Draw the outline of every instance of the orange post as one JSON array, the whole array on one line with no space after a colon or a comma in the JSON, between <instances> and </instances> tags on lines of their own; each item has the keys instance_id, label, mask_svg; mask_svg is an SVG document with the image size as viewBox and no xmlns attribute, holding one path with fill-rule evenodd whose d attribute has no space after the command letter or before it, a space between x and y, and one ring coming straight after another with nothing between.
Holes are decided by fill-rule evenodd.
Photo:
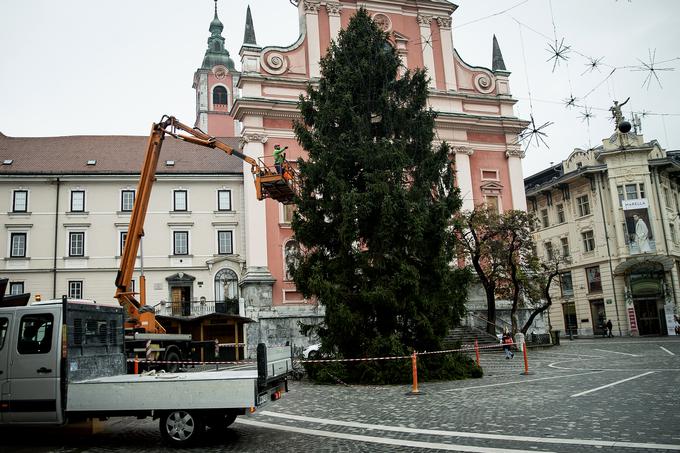
<instances>
[{"instance_id":1,"label":"orange post","mask_svg":"<svg viewBox=\"0 0 680 453\"><path fill-rule=\"evenodd\" d=\"M134 360L134 374L139 374L139 371L138 360L136 357Z\"/></svg>"},{"instance_id":2,"label":"orange post","mask_svg":"<svg viewBox=\"0 0 680 453\"><path fill-rule=\"evenodd\" d=\"M479 350L478 341L479 340L475 339L475 344L474 342L476 357L476 362L478 366L482 366L480 364L480 354Z\"/></svg>"},{"instance_id":3,"label":"orange post","mask_svg":"<svg viewBox=\"0 0 680 453\"><path fill-rule=\"evenodd\" d=\"M525 342L522 346L523 351L524 365L525 371L524 369L524 374L527 375L529 374L528 362L527 353L526 343Z\"/></svg>"},{"instance_id":4,"label":"orange post","mask_svg":"<svg viewBox=\"0 0 680 453\"><path fill-rule=\"evenodd\" d=\"M411 355L412 361L412 373L413 381L412 388L411 392L408 393L408 395L420 395L421 393L418 389L417 366L417 354L415 350L414 349L412 356Z\"/></svg>"}]
</instances>

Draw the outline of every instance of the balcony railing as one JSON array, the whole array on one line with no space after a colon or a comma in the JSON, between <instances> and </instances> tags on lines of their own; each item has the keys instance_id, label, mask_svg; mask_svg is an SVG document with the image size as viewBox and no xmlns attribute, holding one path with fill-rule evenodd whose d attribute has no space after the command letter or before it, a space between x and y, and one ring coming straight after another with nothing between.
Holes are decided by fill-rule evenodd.
<instances>
[{"instance_id":1,"label":"balcony railing","mask_svg":"<svg viewBox=\"0 0 680 453\"><path fill-rule=\"evenodd\" d=\"M191 301L169 302L162 301L161 303L155 306L155 314L163 316L188 317L196 317L216 313L239 315L239 304L238 300L232 300L228 301Z\"/></svg>"}]
</instances>

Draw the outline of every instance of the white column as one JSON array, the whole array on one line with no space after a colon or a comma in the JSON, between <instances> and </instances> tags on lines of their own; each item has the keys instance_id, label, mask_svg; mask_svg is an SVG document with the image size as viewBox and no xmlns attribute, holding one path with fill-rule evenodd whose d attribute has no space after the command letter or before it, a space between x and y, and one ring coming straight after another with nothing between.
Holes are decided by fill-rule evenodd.
<instances>
[{"instance_id":1,"label":"white column","mask_svg":"<svg viewBox=\"0 0 680 453\"><path fill-rule=\"evenodd\" d=\"M420 39L423 56L423 60L425 67L427 70L427 74L430 78L430 88L436 88L436 80L433 44L434 46L431 25L431 21L433 17L428 15L418 14L417 19L420 31Z\"/></svg>"},{"instance_id":2,"label":"white column","mask_svg":"<svg viewBox=\"0 0 680 453\"><path fill-rule=\"evenodd\" d=\"M268 267L267 252L266 217L265 202L257 199L255 188L252 177L251 166L244 161L244 197L246 244L246 261L249 269L257 267L264 268ZM266 136L262 134L252 133L247 133L242 136L245 143L243 151L246 155L255 159L264 155L264 144L267 140Z\"/></svg>"},{"instance_id":3,"label":"white column","mask_svg":"<svg viewBox=\"0 0 680 453\"><path fill-rule=\"evenodd\" d=\"M507 150L506 155L508 162L508 168L510 179L510 183L512 199L512 209L526 211L527 209L522 166L521 161L525 154L520 148Z\"/></svg>"},{"instance_id":4,"label":"white column","mask_svg":"<svg viewBox=\"0 0 680 453\"><path fill-rule=\"evenodd\" d=\"M468 147L461 146L452 148L455 153L455 164L457 185L460 190L460 194L462 201L462 210L474 210L474 205L471 174L470 157L474 151Z\"/></svg>"},{"instance_id":5,"label":"white column","mask_svg":"<svg viewBox=\"0 0 680 453\"><path fill-rule=\"evenodd\" d=\"M440 29L441 45L442 49L445 83L445 90L457 90L457 82L455 72L453 56L454 51L451 25L453 20L449 17L438 17L437 20Z\"/></svg>"},{"instance_id":6,"label":"white column","mask_svg":"<svg viewBox=\"0 0 680 453\"><path fill-rule=\"evenodd\" d=\"M302 4L305 14L306 37L309 62L309 73L311 78L316 78L320 77L320 62L321 54L320 45L319 20L318 11L320 7L320 1L304 0Z\"/></svg>"},{"instance_id":7,"label":"white column","mask_svg":"<svg viewBox=\"0 0 680 453\"><path fill-rule=\"evenodd\" d=\"M342 5L337 2L328 2L326 5L326 9L329 17L329 21L330 35L331 40L336 40L341 29L341 22L340 13L342 9Z\"/></svg>"}]
</instances>

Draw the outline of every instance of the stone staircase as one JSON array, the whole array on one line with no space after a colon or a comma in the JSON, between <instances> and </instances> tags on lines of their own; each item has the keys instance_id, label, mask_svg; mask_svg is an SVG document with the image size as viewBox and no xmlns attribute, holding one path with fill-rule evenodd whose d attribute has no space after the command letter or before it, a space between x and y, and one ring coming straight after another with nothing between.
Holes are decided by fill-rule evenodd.
<instances>
[{"instance_id":1,"label":"stone staircase","mask_svg":"<svg viewBox=\"0 0 680 453\"><path fill-rule=\"evenodd\" d=\"M499 344L499 340L494 336L483 331L467 326L459 326L453 329L450 329L443 341L443 346L448 349L454 348L458 342L462 345L474 345L476 339L480 347L485 346L495 345ZM480 352L484 352L483 348Z\"/></svg>"}]
</instances>

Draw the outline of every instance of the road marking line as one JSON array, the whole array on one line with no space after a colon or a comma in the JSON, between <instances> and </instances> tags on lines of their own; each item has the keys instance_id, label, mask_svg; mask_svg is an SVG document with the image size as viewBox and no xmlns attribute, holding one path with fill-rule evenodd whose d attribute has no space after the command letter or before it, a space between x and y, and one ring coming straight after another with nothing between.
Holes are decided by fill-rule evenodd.
<instances>
[{"instance_id":1,"label":"road marking line","mask_svg":"<svg viewBox=\"0 0 680 453\"><path fill-rule=\"evenodd\" d=\"M541 453L537 450L522 450L502 448L483 447L454 444L437 443L389 438L335 432L312 429L281 425L276 424L243 419L238 419L237 423L271 429L273 429L316 436L327 437L347 440L373 443L396 446L402 446L414 448L419 448L478 453L504 453L508 452L517 453Z\"/></svg>"},{"instance_id":2,"label":"road marking line","mask_svg":"<svg viewBox=\"0 0 680 453\"><path fill-rule=\"evenodd\" d=\"M602 372L599 370L595 370L581 373L566 375L561 375L531 379L513 381L475 386L470 386L453 389L442 390L441 393L449 392L462 391L466 390L499 386L531 382L564 378L569 377L578 376Z\"/></svg>"},{"instance_id":3,"label":"road marking line","mask_svg":"<svg viewBox=\"0 0 680 453\"><path fill-rule=\"evenodd\" d=\"M621 383L636 379L650 374L654 373L654 371L650 371L645 373L635 376L621 380L593 389L572 395L570 397L577 397L585 395L603 389L617 385Z\"/></svg>"},{"instance_id":4,"label":"road marking line","mask_svg":"<svg viewBox=\"0 0 680 453\"><path fill-rule=\"evenodd\" d=\"M556 438L525 436L519 436L495 434L463 432L453 431L411 428L400 426L380 425L329 419L317 418L265 411L261 411L259 414L277 418L331 425L394 432L430 435L454 437L460 437L510 441L544 443L597 446L631 448L644 448L670 450L680 450L680 445L631 442L606 441L583 439Z\"/></svg>"},{"instance_id":5,"label":"road marking line","mask_svg":"<svg viewBox=\"0 0 680 453\"><path fill-rule=\"evenodd\" d=\"M625 355L635 357L640 357L640 355L633 354L614 351L601 349L595 349L595 350L603 352Z\"/></svg>"},{"instance_id":6,"label":"road marking line","mask_svg":"<svg viewBox=\"0 0 680 453\"><path fill-rule=\"evenodd\" d=\"M675 355L676 354L667 349L661 346L659 346L661 349L671 355Z\"/></svg>"}]
</instances>

